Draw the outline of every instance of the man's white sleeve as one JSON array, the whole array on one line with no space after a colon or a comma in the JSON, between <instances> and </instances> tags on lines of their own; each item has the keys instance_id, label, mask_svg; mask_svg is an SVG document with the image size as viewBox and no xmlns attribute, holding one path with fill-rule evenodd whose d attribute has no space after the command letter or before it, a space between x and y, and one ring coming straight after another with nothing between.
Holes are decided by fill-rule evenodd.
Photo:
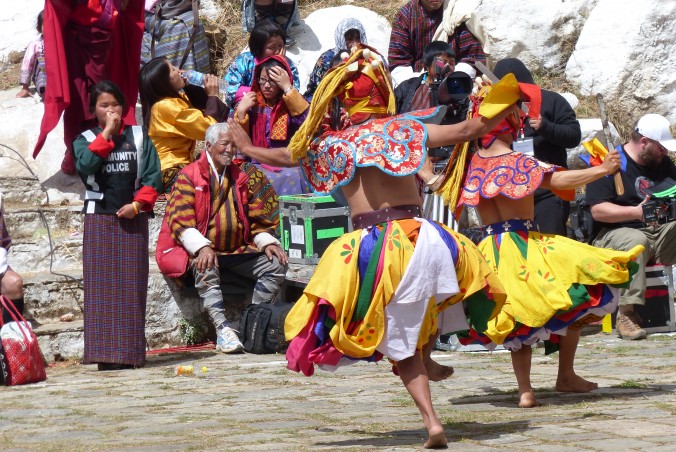
<instances>
[{"instance_id":1,"label":"man's white sleeve","mask_svg":"<svg viewBox=\"0 0 676 452\"><path fill-rule=\"evenodd\" d=\"M199 250L205 246L211 246L211 241L206 238L195 228L188 228L181 234L180 239L182 246L187 250L190 255L196 255Z\"/></svg>"},{"instance_id":2,"label":"man's white sleeve","mask_svg":"<svg viewBox=\"0 0 676 452\"><path fill-rule=\"evenodd\" d=\"M265 247L269 245L274 244L281 247L281 244L277 238L266 232L262 232L257 234L253 239L255 245L258 249L262 251Z\"/></svg>"}]
</instances>

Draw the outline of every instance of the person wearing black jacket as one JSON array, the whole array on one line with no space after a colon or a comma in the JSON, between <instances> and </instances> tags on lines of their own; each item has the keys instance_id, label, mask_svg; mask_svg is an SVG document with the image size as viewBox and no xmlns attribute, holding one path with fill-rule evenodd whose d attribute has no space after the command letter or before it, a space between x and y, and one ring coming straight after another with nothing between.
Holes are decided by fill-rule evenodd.
<instances>
[{"instance_id":1,"label":"person wearing black jacket","mask_svg":"<svg viewBox=\"0 0 676 452\"><path fill-rule=\"evenodd\" d=\"M567 148L573 148L580 144L581 136L581 130L574 111L564 97L553 91L542 89L542 98L541 113L538 119L529 119L524 128L524 138L532 138L532 147L535 157L539 160L567 168ZM554 195L551 191L544 189L537 189L535 193L535 221L539 225L541 233L549 233L567 236L567 229L566 224L570 209L569 203ZM522 61L516 58L507 58L501 60L497 63L493 72L499 79L508 73L513 73L519 82L534 84L533 77Z\"/></svg>"}]
</instances>

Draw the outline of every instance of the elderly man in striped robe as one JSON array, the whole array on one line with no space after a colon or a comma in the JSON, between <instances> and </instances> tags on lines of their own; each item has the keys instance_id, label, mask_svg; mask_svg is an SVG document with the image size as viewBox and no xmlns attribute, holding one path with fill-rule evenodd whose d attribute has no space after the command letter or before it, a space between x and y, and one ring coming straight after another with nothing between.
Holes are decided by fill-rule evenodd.
<instances>
[{"instance_id":1,"label":"elderly man in striped robe","mask_svg":"<svg viewBox=\"0 0 676 452\"><path fill-rule=\"evenodd\" d=\"M191 272L200 297L217 331L217 350L227 353L238 353L243 347L233 326L234 319L227 318L220 284L222 271L227 271L239 276L256 281L252 300L254 304L275 301L285 278L288 260L275 235L279 223L277 195L267 178L253 164L233 159L234 150L228 124L218 123L208 127L206 134L206 150L199 159L181 170L168 198L163 230L169 231L175 243L186 251L189 257L185 270ZM158 255L162 253L158 240Z\"/></svg>"}]
</instances>

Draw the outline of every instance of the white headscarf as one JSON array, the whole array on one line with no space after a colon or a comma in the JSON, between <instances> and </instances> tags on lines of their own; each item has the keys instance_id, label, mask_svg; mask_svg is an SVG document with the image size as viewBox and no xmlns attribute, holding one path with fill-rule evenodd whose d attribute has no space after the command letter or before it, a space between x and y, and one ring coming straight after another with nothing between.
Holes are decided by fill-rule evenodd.
<instances>
[{"instance_id":1,"label":"white headscarf","mask_svg":"<svg viewBox=\"0 0 676 452\"><path fill-rule=\"evenodd\" d=\"M336 46L334 50L338 51L342 49L347 49L347 46L345 38L345 34L350 30L354 29L359 31L360 37L360 42L364 44L368 44L365 29L361 22L357 19L349 17L340 21L336 27L334 37Z\"/></svg>"}]
</instances>

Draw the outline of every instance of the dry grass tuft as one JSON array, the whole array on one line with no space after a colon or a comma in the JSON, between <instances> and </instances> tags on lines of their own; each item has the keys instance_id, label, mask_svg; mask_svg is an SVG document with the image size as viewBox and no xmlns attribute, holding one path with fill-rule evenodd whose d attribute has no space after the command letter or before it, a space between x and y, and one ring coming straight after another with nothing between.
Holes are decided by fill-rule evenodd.
<instances>
[{"instance_id":1,"label":"dry grass tuft","mask_svg":"<svg viewBox=\"0 0 676 452\"><path fill-rule=\"evenodd\" d=\"M220 76L224 75L230 62L236 57L247 44L248 35L243 33L241 27L241 0L218 0L215 2L221 6L222 12L214 21L204 20L204 26L211 44L211 52L212 72Z\"/></svg>"},{"instance_id":2,"label":"dry grass tuft","mask_svg":"<svg viewBox=\"0 0 676 452\"><path fill-rule=\"evenodd\" d=\"M14 63L6 62L1 64L0 65L0 90L6 90L15 87L19 86L20 70L21 63Z\"/></svg>"}]
</instances>

